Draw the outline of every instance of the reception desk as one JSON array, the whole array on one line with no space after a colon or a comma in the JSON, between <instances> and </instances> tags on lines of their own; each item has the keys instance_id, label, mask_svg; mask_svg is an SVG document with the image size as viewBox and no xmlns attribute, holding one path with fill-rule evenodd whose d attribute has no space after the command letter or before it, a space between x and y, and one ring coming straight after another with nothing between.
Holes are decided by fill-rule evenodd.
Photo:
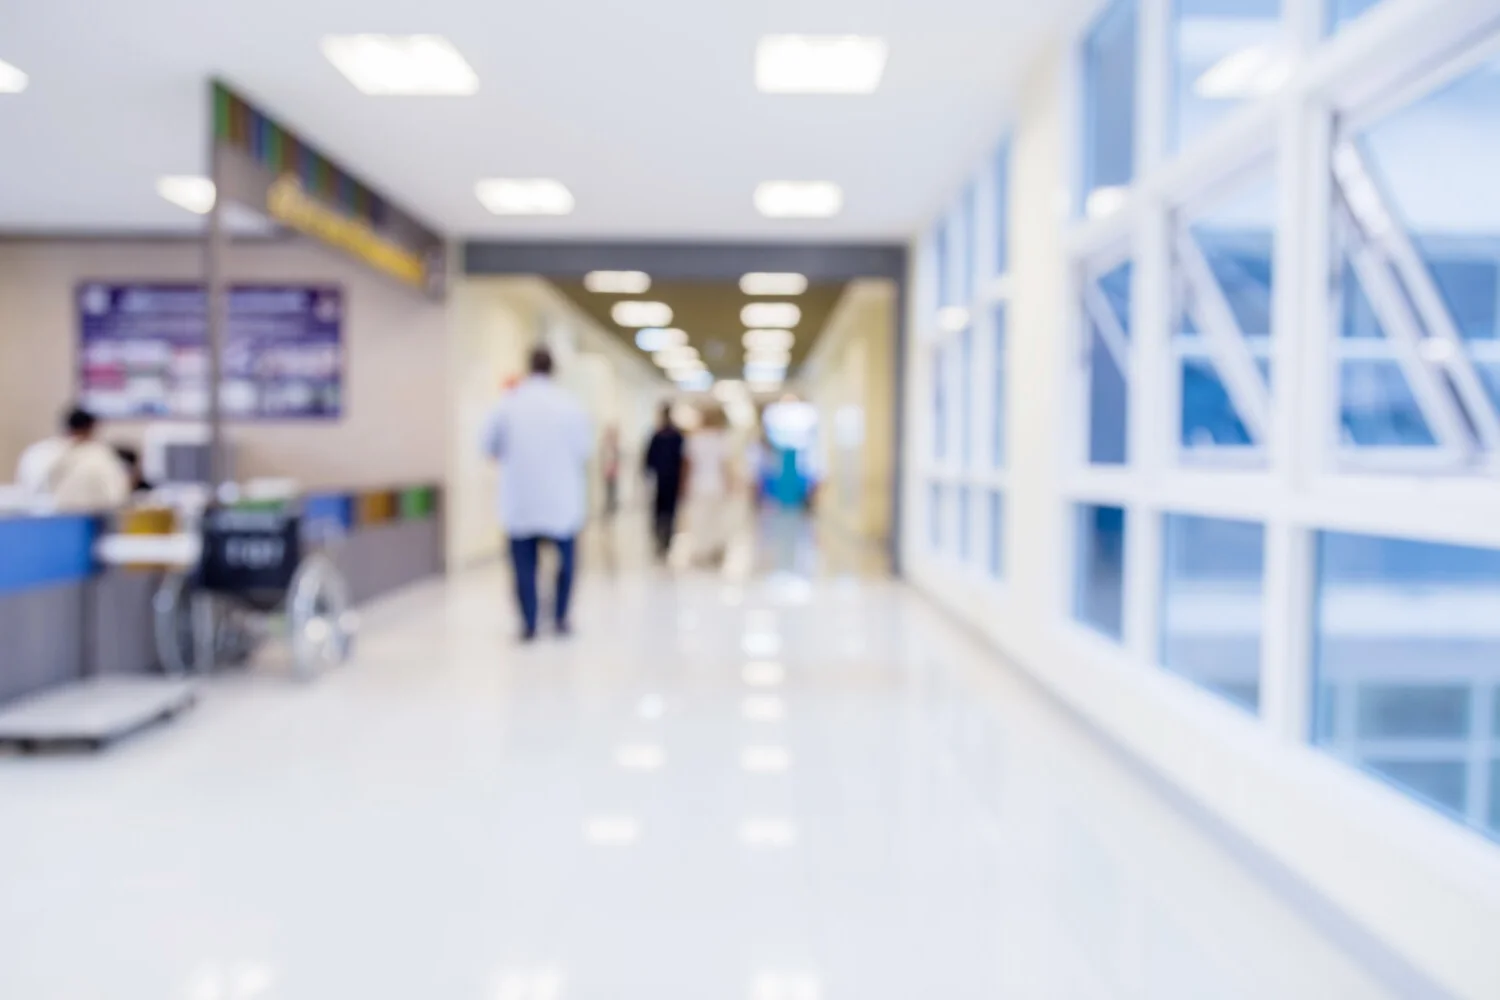
<instances>
[{"instance_id":1,"label":"reception desk","mask_svg":"<svg viewBox=\"0 0 1500 1000\"><path fill-rule=\"evenodd\" d=\"M105 528L104 519L84 516L0 517L0 702L84 677L103 674L151 672L157 670L151 602L162 576L155 571L100 567L93 557L94 543ZM325 551L347 576L354 602L362 603L444 571L444 543L439 489L422 486L395 490L317 493L301 500L304 545ZM372 516L360 518L367 507Z\"/></svg>"}]
</instances>

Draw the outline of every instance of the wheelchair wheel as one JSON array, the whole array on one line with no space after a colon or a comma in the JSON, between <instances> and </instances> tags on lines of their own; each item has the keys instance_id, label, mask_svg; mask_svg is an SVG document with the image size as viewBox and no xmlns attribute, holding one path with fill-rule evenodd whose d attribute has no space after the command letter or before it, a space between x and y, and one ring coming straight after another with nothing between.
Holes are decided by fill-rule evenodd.
<instances>
[{"instance_id":1,"label":"wheelchair wheel","mask_svg":"<svg viewBox=\"0 0 1500 1000\"><path fill-rule=\"evenodd\" d=\"M309 679L346 661L351 656L357 620L351 604L347 582L336 566L324 555L316 554L306 558L299 564L287 596L286 615L294 671L300 678Z\"/></svg>"}]
</instances>

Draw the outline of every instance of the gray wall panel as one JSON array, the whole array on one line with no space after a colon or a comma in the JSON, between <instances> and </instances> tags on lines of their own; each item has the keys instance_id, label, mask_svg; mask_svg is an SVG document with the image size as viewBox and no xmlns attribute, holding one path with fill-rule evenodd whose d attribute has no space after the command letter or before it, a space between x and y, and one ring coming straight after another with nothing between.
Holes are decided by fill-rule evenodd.
<instances>
[{"instance_id":1,"label":"gray wall panel","mask_svg":"<svg viewBox=\"0 0 1500 1000\"><path fill-rule=\"evenodd\" d=\"M0 702L78 678L83 664L82 638L84 615L84 584L78 581L0 595Z\"/></svg>"}]
</instances>

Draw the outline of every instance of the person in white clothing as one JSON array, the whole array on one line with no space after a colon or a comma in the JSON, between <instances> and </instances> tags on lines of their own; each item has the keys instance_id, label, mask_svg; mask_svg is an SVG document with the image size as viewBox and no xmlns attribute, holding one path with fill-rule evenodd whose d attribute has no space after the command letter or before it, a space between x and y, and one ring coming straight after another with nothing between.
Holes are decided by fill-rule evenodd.
<instances>
[{"instance_id":1,"label":"person in white clothing","mask_svg":"<svg viewBox=\"0 0 1500 1000\"><path fill-rule=\"evenodd\" d=\"M593 446L591 423L582 405L552 379L554 363L550 351L539 347L530 354L530 376L503 398L487 419L482 444L483 452L500 463L499 515L504 531L508 534L517 598L523 621L522 641L530 641L537 635L539 612L537 577L539 547L544 540L554 545L560 555L553 616L559 635L570 633L568 613L575 566L576 537L585 522L587 465Z\"/></svg>"},{"instance_id":2,"label":"person in white clothing","mask_svg":"<svg viewBox=\"0 0 1500 1000\"><path fill-rule=\"evenodd\" d=\"M688 523L691 555L694 561L711 564L722 561L727 549L734 516L737 470L724 410L712 406L704 414L702 427L691 435L686 442Z\"/></svg>"},{"instance_id":3,"label":"person in white clothing","mask_svg":"<svg viewBox=\"0 0 1500 1000\"><path fill-rule=\"evenodd\" d=\"M112 446L96 440L97 418L86 410L75 408L64 417L64 435L37 442L24 451L18 464L17 482L26 493L38 500L50 499L57 510L67 512L101 512L119 508L129 500L132 487L130 473Z\"/></svg>"}]
</instances>

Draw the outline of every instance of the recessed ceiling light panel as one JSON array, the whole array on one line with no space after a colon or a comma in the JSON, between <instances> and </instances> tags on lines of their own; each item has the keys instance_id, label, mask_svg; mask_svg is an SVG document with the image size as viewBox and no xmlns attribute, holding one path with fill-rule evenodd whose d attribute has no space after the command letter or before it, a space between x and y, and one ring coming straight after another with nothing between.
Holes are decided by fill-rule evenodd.
<instances>
[{"instance_id":1,"label":"recessed ceiling light panel","mask_svg":"<svg viewBox=\"0 0 1500 1000\"><path fill-rule=\"evenodd\" d=\"M574 197L567 187L555 179L539 178L527 179L493 178L479 181L476 185L476 195L487 210L498 215L530 216L558 216L571 214L575 206Z\"/></svg>"},{"instance_id":2,"label":"recessed ceiling light panel","mask_svg":"<svg viewBox=\"0 0 1500 1000\"><path fill-rule=\"evenodd\" d=\"M671 324L673 317L673 310L665 303L653 301L630 300L615 303L611 309L611 317L618 326L637 328L664 328Z\"/></svg>"},{"instance_id":3,"label":"recessed ceiling light panel","mask_svg":"<svg viewBox=\"0 0 1500 1000\"><path fill-rule=\"evenodd\" d=\"M584 279L585 288L590 292L604 294L643 294L651 288L651 277L643 271L594 271L588 273Z\"/></svg>"},{"instance_id":4,"label":"recessed ceiling light panel","mask_svg":"<svg viewBox=\"0 0 1500 1000\"><path fill-rule=\"evenodd\" d=\"M783 349L763 349L753 349L746 351L744 359L747 367L779 367L784 370L790 362L790 351Z\"/></svg>"},{"instance_id":5,"label":"recessed ceiling light panel","mask_svg":"<svg viewBox=\"0 0 1500 1000\"><path fill-rule=\"evenodd\" d=\"M638 349L649 352L655 352L677 347L682 347L688 345L688 336L685 331L675 328L648 327L638 330L635 340Z\"/></svg>"},{"instance_id":6,"label":"recessed ceiling light panel","mask_svg":"<svg viewBox=\"0 0 1500 1000\"><path fill-rule=\"evenodd\" d=\"M208 177L184 175L172 175L159 178L156 187L158 194L167 201L196 214L206 214L212 211L216 200L216 188L214 182Z\"/></svg>"},{"instance_id":7,"label":"recessed ceiling light panel","mask_svg":"<svg viewBox=\"0 0 1500 1000\"><path fill-rule=\"evenodd\" d=\"M748 350L790 350L795 342L795 335L791 330L774 328L747 329L742 340L743 346Z\"/></svg>"},{"instance_id":8,"label":"recessed ceiling light panel","mask_svg":"<svg viewBox=\"0 0 1500 1000\"><path fill-rule=\"evenodd\" d=\"M320 44L324 55L361 93L371 96L466 96L478 92L479 80L473 68L447 39L438 35L408 35L357 34L344 36L326 36Z\"/></svg>"},{"instance_id":9,"label":"recessed ceiling light panel","mask_svg":"<svg viewBox=\"0 0 1500 1000\"><path fill-rule=\"evenodd\" d=\"M754 193L754 206L764 217L781 219L802 218L830 218L839 214L843 206L843 191L838 184L828 181L767 181L758 185Z\"/></svg>"},{"instance_id":10,"label":"recessed ceiling light panel","mask_svg":"<svg viewBox=\"0 0 1500 1000\"><path fill-rule=\"evenodd\" d=\"M0 94L18 94L26 90L29 84L29 75L16 67L0 59Z\"/></svg>"},{"instance_id":11,"label":"recessed ceiling light panel","mask_svg":"<svg viewBox=\"0 0 1500 1000\"><path fill-rule=\"evenodd\" d=\"M883 38L864 36L767 35L758 42L756 53L756 83L760 92L780 94L831 94L860 95L873 93L879 86L888 56L888 45Z\"/></svg>"},{"instance_id":12,"label":"recessed ceiling light panel","mask_svg":"<svg viewBox=\"0 0 1500 1000\"><path fill-rule=\"evenodd\" d=\"M790 329L799 323L802 315L799 307L795 303L759 302L746 305L742 310L740 315L742 323L748 328L769 328Z\"/></svg>"},{"instance_id":13,"label":"recessed ceiling light panel","mask_svg":"<svg viewBox=\"0 0 1500 1000\"><path fill-rule=\"evenodd\" d=\"M803 294L808 286L808 280L805 275L794 273L753 272L743 275L740 281L740 288L743 294L754 296L793 296Z\"/></svg>"}]
</instances>

